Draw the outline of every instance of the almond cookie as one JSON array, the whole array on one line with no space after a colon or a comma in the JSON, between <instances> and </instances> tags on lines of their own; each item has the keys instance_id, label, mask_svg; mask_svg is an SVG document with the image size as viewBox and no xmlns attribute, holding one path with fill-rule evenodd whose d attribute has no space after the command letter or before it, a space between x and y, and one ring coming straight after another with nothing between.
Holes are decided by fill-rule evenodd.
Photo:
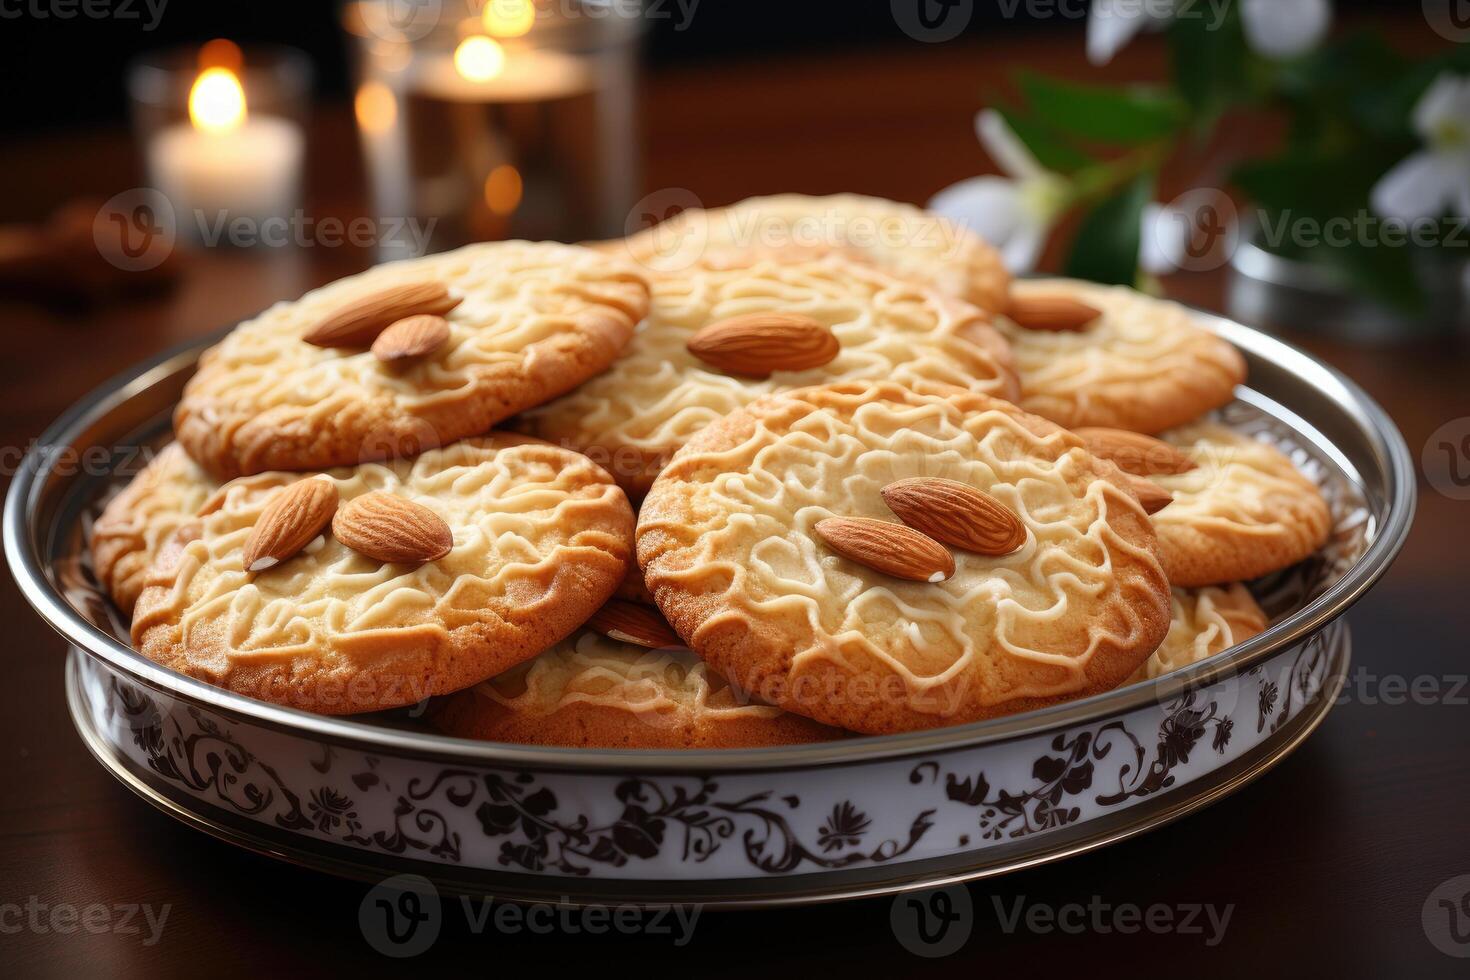
<instances>
[{"instance_id":1,"label":"almond cookie","mask_svg":"<svg viewBox=\"0 0 1470 980\"><path fill-rule=\"evenodd\" d=\"M1266 629L1269 620L1248 590L1238 582L1227 586L1196 589L1173 589L1171 601L1171 620L1168 634L1159 648L1129 682L1136 682L1154 679L1200 662L1258 635Z\"/></svg>"},{"instance_id":2,"label":"almond cookie","mask_svg":"<svg viewBox=\"0 0 1470 980\"><path fill-rule=\"evenodd\" d=\"M845 194L817 197L791 194L752 198L722 209L689 209L656 226L622 241L603 243L601 247L628 256L655 273L680 273L711 258L717 265L727 251L765 251L788 258L816 254L838 254L971 303L993 314L1005 310L1011 278L999 253L977 235L947 219L914 206L873 197Z\"/></svg>"},{"instance_id":3,"label":"almond cookie","mask_svg":"<svg viewBox=\"0 0 1470 980\"><path fill-rule=\"evenodd\" d=\"M124 614L130 614L142 588L147 568L163 544L181 526L191 520L218 485L175 443L168 443L107 505L92 527L91 544L94 569L99 582Z\"/></svg>"},{"instance_id":4,"label":"almond cookie","mask_svg":"<svg viewBox=\"0 0 1470 980\"><path fill-rule=\"evenodd\" d=\"M1162 641L1169 624L1168 588L1148 518L1114 466L1089 455L1079 437L998 399L947 388L921 393L890 382L811 388L767 397L707 428L679 452L651 489L640 514L636 545L649 589L679 635L720 674L762 700L825 723L861 732L886 733L962 723L1026 710L1111 689L1133 674Z\"/></svg>"},{"instance_id":5,"label":"almond cookie","mask_svg":"<svg viewBox=\"0 0 1470 980\"><path fill-rule=\"evenodd\" d=\"M606 372L567 396L526 414L517 424L524 431L587 453L604 465L635 498L645 492L669 457L701 428L765 394L800 386L857 379L940 382L1010 398L1017 392L1007 346L978 309L837 257L785 262L748 253L746 263L719 269L697 268L679 275L654 278L652 308L622 357Z\"/></svg>"},{"instance_id":6,"label":"almond cookie","mask_svg":"<svg viewBox=\"0 0 1470 980\"><path fill-rule=\"evenodd\" d=\"M175 441L166 445L123 490L110 500L92 528L90 544L95 575L124 614L131 614L154 558L178 529L220 506L226 489L201 469ZM258 485L271 489L294 481L305 474L268 473L239 479L227 485L234 494Z\"/></svg>"},{"instance_id":7,"label":"almond cookie","mask_svg":"<svg viewBox=\"0 0 1470 980\"><path fill-rule=\"evenodd\" d=\"M1071 280L1019 280L1012 289L1012 317L998 318L997 327L1011 342L1021 381L1021 407L1068 427L1097 426L1155 433L1190 421L1233 400L1234 387L1246 379L1246 364L1236 348L1198 325L1186 307L1147 296L1129 288L1100 286Z\"/></svg>"},{"instance_id":8,"label":"almond cookie","mask_svg":"<svg viewBox=\"0 0 1470 980\"><path fill-rule=\"evenodd\" d=\"M283 303L244 323L202 357L174 415L177 438L200 464L221 480L263 471L317 469L404 456L488 430L494 423L565 392L609 366L647 308L647 287L626 265L588 249L547 243L506 242L472 246L427 258L389 263Z\"/></svg>"},{"instance_id":9,"label":"almond cookie","mask_svg":"<svg viewBox=\"0 0 1470 980\"><path fill-rule=\"evenodd\" d=\"M132 642L146 656L178 671L249 696L327 714L359 712L405 705L470 686L533 656L583 623L615 590L628 568L633 516L625 496L602 469L580 455L516 435L492 434L428 452L417 458L336 469L320 475L273 473L238 480L221 489L215 509L180 530L154 561L135 611Z\"/></svg>"},{"instance_id":10,"label":"almond cookie","mask_svg":"<svg viewBox=\"0 0 1470 980\"><path fill-rule=\"evenodd\" d=\"M844 733L790 713L743 698L687 649L673 647L655 650L582 630L526 663L436 704L430 719L443 732L460 737L527 744L595 748L742 748L818 742L843 737Z\"/></svg>"},{"instance_id":11,"label":"almond cookie","mask_svg":"<svg viewBox=\"0 0 1470 980\"><path fill-rule=\"evenodd\" d=\"M1160 438L1184 452L1197 466L1186 473L1152 475L1150 479L1174 495L1171 504L1153 516L1164 564L1173 585L1189 587L1248 580L1294 565L1325 545L1333 524L1328 505L1318 487L1295 468L1290 459L1272 446L1215 423L1198 423L1163 434Z\"/></svg>"}]
</instances>

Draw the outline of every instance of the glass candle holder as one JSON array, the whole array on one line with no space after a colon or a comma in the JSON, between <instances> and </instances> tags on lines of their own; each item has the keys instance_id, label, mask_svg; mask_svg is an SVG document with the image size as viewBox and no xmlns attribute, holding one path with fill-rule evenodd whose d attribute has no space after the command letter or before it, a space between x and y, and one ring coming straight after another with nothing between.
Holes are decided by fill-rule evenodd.
<instances>
[{"instance_id":1,"label":"glass candle holder","mask_svg":"<svg viewBox=\"0 0 1470 980\"><path fill-rule=\"evenodd\" d=\"M231 240L247 221L252 241L260 240L262 226L270 219L291 221L299 210L305 143L305 120L311 81L310 63L302 52L282 48L242 51L230 41L217 40L193 50L179 50L143 57L129 68L128 79L135 129L144 155L150 184L172 204L181 240L198 244Z\"/></svg>"},{"instance_id":2,"label":"glass candle holder","mask_svg":"<svg viewBox=\"0 0 1470 980\"><path fill-rule=\"evenodd\" d=\"M395 0L361 0L344 8L344 25L356 42L358 77L354 104L377 218L422 220L426 234L384 244L385 259L453 247L471 241L517 238L571 241L620 235L639 188L634 104L636 47L643 20L629 0L469 0L414 4Z\"/></svg>"}]
</instances>

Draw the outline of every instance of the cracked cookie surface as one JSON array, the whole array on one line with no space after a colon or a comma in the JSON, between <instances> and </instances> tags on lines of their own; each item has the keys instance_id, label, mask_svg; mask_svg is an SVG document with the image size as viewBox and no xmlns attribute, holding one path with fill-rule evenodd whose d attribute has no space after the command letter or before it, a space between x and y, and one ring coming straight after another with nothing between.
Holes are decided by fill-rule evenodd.
<instances>
[{"instance_id":1,"label":"cracked cookie surface","mask_svg":"<svg viewBox=\"0 0 1470 980\"><path fill-rule=\"evenodd\" d=\"M182 525L189 522L218 486L187 454L178 443L168 443L107 505L92 527L91 544L93 563L97 578L124 614L130 614L142 589L149 564L168 539Z\"/></svg>"},{"instance_id":2,"label":"cracked cookie surface","mask_svg":"<svg viewBox=\"0 0 1470 980\"><path fill-rule=\"evenodd\" d=\"M630 494L641 496L673 453L704 427L767 393L799 387L860 379L942 383L1013 399L1017 391L1008 347L977 308L835 257L788 262L750 255L719 270L703 268L651 280L653 296L650 312L621 357L605 372L566 396L524 415L515 425L523 431L584 452L609 469ZM821 366L756 378L725 372L701 360L685 346L699 329L730 318L763 313L798 314L830 328L840 347L835 359Z\"/></svg>"},{"instance_id":3,"label":"cracked cookie surface","mask_svg":"<svg viewBox=\"0 0 1470 980\"><path fill-rule=\"evenodd\" d=\"M1155 679L1212 657L1263 632L1268 625L1268 618L1249 591L1239 582L1224 586L1193 589L1174 588L1171 597L1171 622L1165 640L1130 682Z\"/></svg>"},{"instance_id":4,"label":"cracked cookie surface","mask_svg":"<svg viewBox=\"0 0 1470 980\"><path fill-rule=\"evenodd\" d=\"M1133 674L1162 641L1169 623L1168 588L1150 521L1113 466L1088 454L1079 437L998 399L949 389L923 394L893 383L830 385L767 397L708 427L677 455L650 491L640 514L636 545L648 588L678 634L718 672L762 700L851 731L884 733L962 723L1034 708L1111 689ZM897 520L880 493L886 485L915 476L955 480L989 494L1019 517L1027 538L1017 552L997 557L953 549L955 573L939 582L902 581L843 557L824 545L814 526L832 516Z\"/></svg>"},{"instance_id":5,"label":"cracked cookie surface","mask_svg":"<svg viewBox=\"0 0 1470 980\"><path fill-rule=\"evenodd\" d=\"M689 650L680 648L648 649L583 629L530 661L440 702L431 714L439 730L462 737L527 744L598 748L740 748L807 743L844 737L844 733L740 695Z\"/></svg>"},{"instance_id":6,"label":"cracked cookie surface","mask_svg":"<svg viewBox=\"0 0 1470 980\"><path fill-rule=\"evenodd\" d=\"M403 456L487 431L494 423L564 393L609 366L647 310L647 286L631 267L593 250L550 243L502 242L470 246L430 257L385 264L274 307L241 325L201 357L198 371L188 383L174 417L176 437L205 469L221 480L263 471L317 469ZM459 304L445 314L450 336L436 351L403 367L382 362L366 346L318 347L302 339L322 318L386 289L425 282L441 284Z\"/></svg>"},{"instance_id":7,"label":"cracked cookie surface","mask_svg":"<svg viewBox=\"0 0 1470 980\"><path fill-rule=\"evenodd\" d=\"M1246 379L1246 366L1242 355L1229 343L1198 325L1187 308L1122 287L1103 286L1072 280L1017 280L1012 291L1017 298L1058 297L1079 300L1103 314L1079 332L1024 329L1004 317L997 318L996 327L1011 343L1021 384L1020 406L1066 427L1111 427L1153 434L1190 421L1233 400L1235 386Z\"/></svg>"},{"instance_id":8,"label":"cracked cookie surface","mask_svg":"<svg viewBox=\"0 0 1470 980\"><path fill-rule=\"evenodd\" d=\"M1174 585L1189 587L1249 580L1291 566L1324 546L1333 526L1329 507L1319 488L1276 448L1214 422L1200 422L1161 434L1162 439L1180 449L1196 463L1195 469L1181 474L1154 474L1151 479L1173 495L1173 503L1153 516L1165 567Z\"/></svg>"},{"instance_id":9,"label":"cracked cookie surface","mask_svg":"<svg viewBox=\"0 0 1470 980\"><path fill-rule=\"evenodd\" d=\"M467 687L532 657L582 624L615 591L628 569L633 515L625 496L603 470L584 457L525 437L494 433L403 460L336 469L323 474L269 473L243 478L221 488L215 509L179 530L153 562L131 626L134 645L156 662L239 693L322 713L340 714L399 706ZM418 564L378 561L357 553L328 531L279 564L254 574L244 569L244 547L274 494L302 479L328 479L335 485L342 506L376 490L432 510L453 532L453 548L441 559Z\"/></svg>"},{"instance_id":10,"label":"cracked cookie surface","mask_svg":"<svg viewBox=\"0 0 1470 980\"><path fill-rule=\"evenodd\" d=\"M751 198L723 208L686 210L660 224L620 241L600 243L599 247L626 256L655 273L681 273L702 262L720 262L723 252L764 251L790 261L804 256L834 254L877 268L995 313L1005 310L1011 277L999 253L981 237L943 217L908 204L857 194L818 196L785 194Z\"/></svg>"}]
</instances>

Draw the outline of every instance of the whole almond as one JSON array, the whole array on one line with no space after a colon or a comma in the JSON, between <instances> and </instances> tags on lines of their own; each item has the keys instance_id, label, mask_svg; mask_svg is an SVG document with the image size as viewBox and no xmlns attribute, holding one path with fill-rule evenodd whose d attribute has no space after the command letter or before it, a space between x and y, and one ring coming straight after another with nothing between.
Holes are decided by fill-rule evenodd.
<instances>
[{"instance_id":1,"label":"whole almond","mask_svg":"<svg viewBox=\"0 0 1470 980\"><path fill-rule=\"evenodd\" d=\"M323 478L309 478L284 487L275 493L257 520L244 546L243 559L246 570L253 572L264 571L292 557L326 529L338 507L339 496L336 486L331 480Z\"/></svg>"},{"instance_id":2,"label":"whole almond","mask_svg":"<svg viewBox=\"0 0 1470 980\"><path fill-rule=\"evenodd\" d=\"M440 316L429 314L418 314L397 321L388 326L372 343L371 350L377 359L386 363L403 362L422 358L434 353L450 339L450 329L448 321Z\"/></svg>"},{"instance_id":3,"label":"whole almond","mask_svg":"<svg viewBox=\"0 0 1470 980\"><path fill-rule=\"evenodd\" d=\"M1109 460L1128 473L1140 476L1159 474L1177 475L1196 469L1196 463L1174 446L1153 437L1120 429L1097 427L1082 427L1074 430L1084 441L1089 451L1095 456Z\"/></svg>"},{"instance_id":4,"label":"whole almond","mask_svg":"<svg viewBox=\"0 0 1470 980\"><path fill-rule=\"evenodd\" d=\"M676 646L682 646L682 642L658 611L642 604L612 598L591 617L587 624L591 629L612 639L654 649Z\"/></svg>"},{"instance_id":5,"label":"whole almond","mask_svg":"<svg viewBox=\"0 0 1470 980\"><path fill-rule=\"evenodd\" d=\"M766 377L777 371L800 371L822 366L837 358L841 345L829 328L813 318L798 314L778 313L757 313L733 317L705 326L688 340L687 349L697 357L724 372L754 377Z\"/></svg>"},{"instance_id":6,"label":"whole almond","mask_svg":"<svg viewBox=\"0 0 1470 980\"><path fill-rule=\"evenodd\" d=\"M1157 513L1174 501L1171 493L1151 480L1140 476L1124 473L1128 487L1138 499L1146 513L1150 515Z\"/></svg>"},{"instance_id":7,"label":"whole almond","mask_svg":"<svg viewBox=\"0 0 1470 980\"><path fill-rule=\"evenodd\" d=\"M449 526L433 510L385 491L373 491L348 501L339 508L332 522L333 534L344 544L367 557L388 563L423 563L445 557L453 547L453 535Z\"/></svg>"},{"instance_id":8,"label":"whole almond","mask_svg":"<svg viewBox=\"0 0 1470 980\"><path fill-rule=\"evenodd\" d=\"M443 315L457 306L460 300L451 296L445 286L435 281L397 285L360 297L345 304L328 314L303 335L304 342L322 347L367 347L386 328L397 321L418 314Z\"/></svg>"},{"instance_id":9,"label":"whole almond","mask_svg":"<svg viewBox=\"0 0 1470 980\"><path fill-rule=\"evenodd\" d=\"M1080 332L1103 315L1100 310L1072 297L1060 294L1044 295L1012 295L1006 316L1024 329L1052 332Z\"/></svg>"},{"instance_id":10,"label":"whole almond","mask_svg":"<svg viewBox=\"0 0 1470 980\"><path fill-rule=\"evenodd\" d=\"M887 485L880 491L886 503L904 523L944 544L985 555L998 556L1013 553L1025 543L1028 534L1020 519L1014 512L989 494L963 483L946 479L910 478Z\"/></svg>"},{"instance_id":11,"label":"whole almond","mask_svg":"<svg viewBox=\"0 0 1470 980\"><path fill-rule=\"evenodd\" d=\"M953 576L955 568L952 555L939 543L925 534L903 524L867 518L828 518L817 523L815 530L831 549L846 558L885 574L912 581L936 583Z\"/></svg>"}]
</instances>

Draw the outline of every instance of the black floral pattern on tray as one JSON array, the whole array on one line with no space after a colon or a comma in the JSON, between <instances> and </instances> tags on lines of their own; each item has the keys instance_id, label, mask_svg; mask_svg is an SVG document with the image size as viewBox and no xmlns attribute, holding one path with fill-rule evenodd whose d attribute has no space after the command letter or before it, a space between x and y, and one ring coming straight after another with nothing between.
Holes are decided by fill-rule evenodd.
<instances>
[{"instance_id":1,"label":"black floral pattern on tray","mask_svg":"<svg viewBox=\"0 0 1470 980\"><path fill-rule=\"evenodd\" d=\"M843 801L835 806L822 827L818 837L818 842L824 853L857 846L871 825L869 818L849 801Z\"/></svg>"},{"instance_id":2,"label":"black floral pattern on tray","mask_svg":"<svg viewBox=\"0 0 1470 980\"><path fill-rule=\"evenodd\" d=\"M225 806L245 816L261 816L270 812L273 824L288 831L310 828L314 822L303 812L299 796L284 784L274 768L258 760L212 717L192 706L186 709L194 731L185 731L173 715L164 713L145 690L112 677L113 705L125 717L135 744L145 755L149 768L163 778L180 785L215 804Z\"/></svg>"},{"instance_id":3,"label":"black floral pattern on tray","mask_svg":"<svg viewBox=\"0 0 1470 980\"><path fill-rule=\"evenodd\" d=\"M597 864L621 867L631 860L656 858L667 847L677 848L680 861L704 862L742 831L739 843L749 863L762 871L784 874L806 864L830 869L891 860L913 849L932 825L933 809L925 809L914 819L904 840L885 840L867 850L854 850L868 830L869 820L848 801L837 804L817 840L820 854L803 844L786 817L802 805L798 796L762 792L740 798L723 798L718 782L703 778L693 790L678 781L666 786L645 778L627 778L618 783L613 793L623 809L615 820L596 826L584 815L569 821L556 819L557 796L530 774L522 773L508 778L494 773L482 776L487 799L474 811L487 837L514 836L501 845L499 863L533 872L551 868L566 874L585 875ZM443 776L475 776L468 771Z\"/></svg>"},{"instance_id":4,"label":"black floral pattern on tray","mask_svg":"<svg viewBox=\"0 0 1470 980\"><path fill-rule=\"evenodd\" d=\"M318 745L313 756L294 760L308 785L287 785L279 770L253 753L216 715L153 693L105 669L107 709L130 731L135 756L157 777L223 809L288 830L393 855L422 855L453 864L466 861L466 834L494 844L489 857L482 842L471 851L476 862L522 872L580 876L655 860L694 865L731 851L757 873L779 874L883 864L916 852L936 825L941 807L973 811L983 840L994 843L1029 837L1077 824L1102 809L1125 806L1175 787L1217 765L1180 772L1203 754L1224 759L1234 744L1237 719L1254 716L1257 742L1277 731L1314 699L1346 649L1335 626L1306 642L1271 670L1255 668L1225 684L1187 692L1169 702L1146 733L1136 729L1147 711L1055 734L1029 764L1027 780L1006 781L985 770L945 769L978 751L963 750L907 768L908 785L936 789L915 794L913 816L896 811L892 786L854 781L835 802L829 795L803 812L803 797L773 787L793 782L782 773L772 774L772 788L728 790L721 780L698 776L595 778L496 769L424 768L422 777L400 772L401 786L379 757ZM966 829L951 811L946 815L944 834ZM1017 760L1001 752L992 755L1009 769ZM568 806L561 796L570 787L579 803ZM949 838L969 848L969 833Z\"/></svg>"},{"instance_id":5,"label":"black floral pattern on tray","mask_svg":"<svg viewBox=\"0 0 1470 980\"><path fill-rule=\"evenodd\" d=\"M1080 804L1094 789L1096 765L1116 751L1122 754L1116 787L1093 793L1090 802L1109 808L1156 794L1177 785L1177 770L1188 763L1209 735L1209 750L1223 756L1230 747L1236 720L1213 699L1206 700L1200 691L1188 691L1169 704L1151 749L1121 721L1111 721L1098 727L1054 736L1049 753L1036 758L1031 768L1031 785L1009 789L992 785L983 771L972 774L946 773L936 761L919 763L908 776L913 784L943 780L946 798L977 810L983 840L1014 840L1072 824L1082 815ZM1293 715L1290 702L1293 691L1301 706L1318 696L1328 660L1324 638L1319 635L1306 642L1296 653L1291 666L1288 700L1270 726L1273 733ZM1258 734L1276 710L1276 684L1254 669L1240 679L1243 686L1252 675L1258 677Z\"/></svg>"}]
</instances>

